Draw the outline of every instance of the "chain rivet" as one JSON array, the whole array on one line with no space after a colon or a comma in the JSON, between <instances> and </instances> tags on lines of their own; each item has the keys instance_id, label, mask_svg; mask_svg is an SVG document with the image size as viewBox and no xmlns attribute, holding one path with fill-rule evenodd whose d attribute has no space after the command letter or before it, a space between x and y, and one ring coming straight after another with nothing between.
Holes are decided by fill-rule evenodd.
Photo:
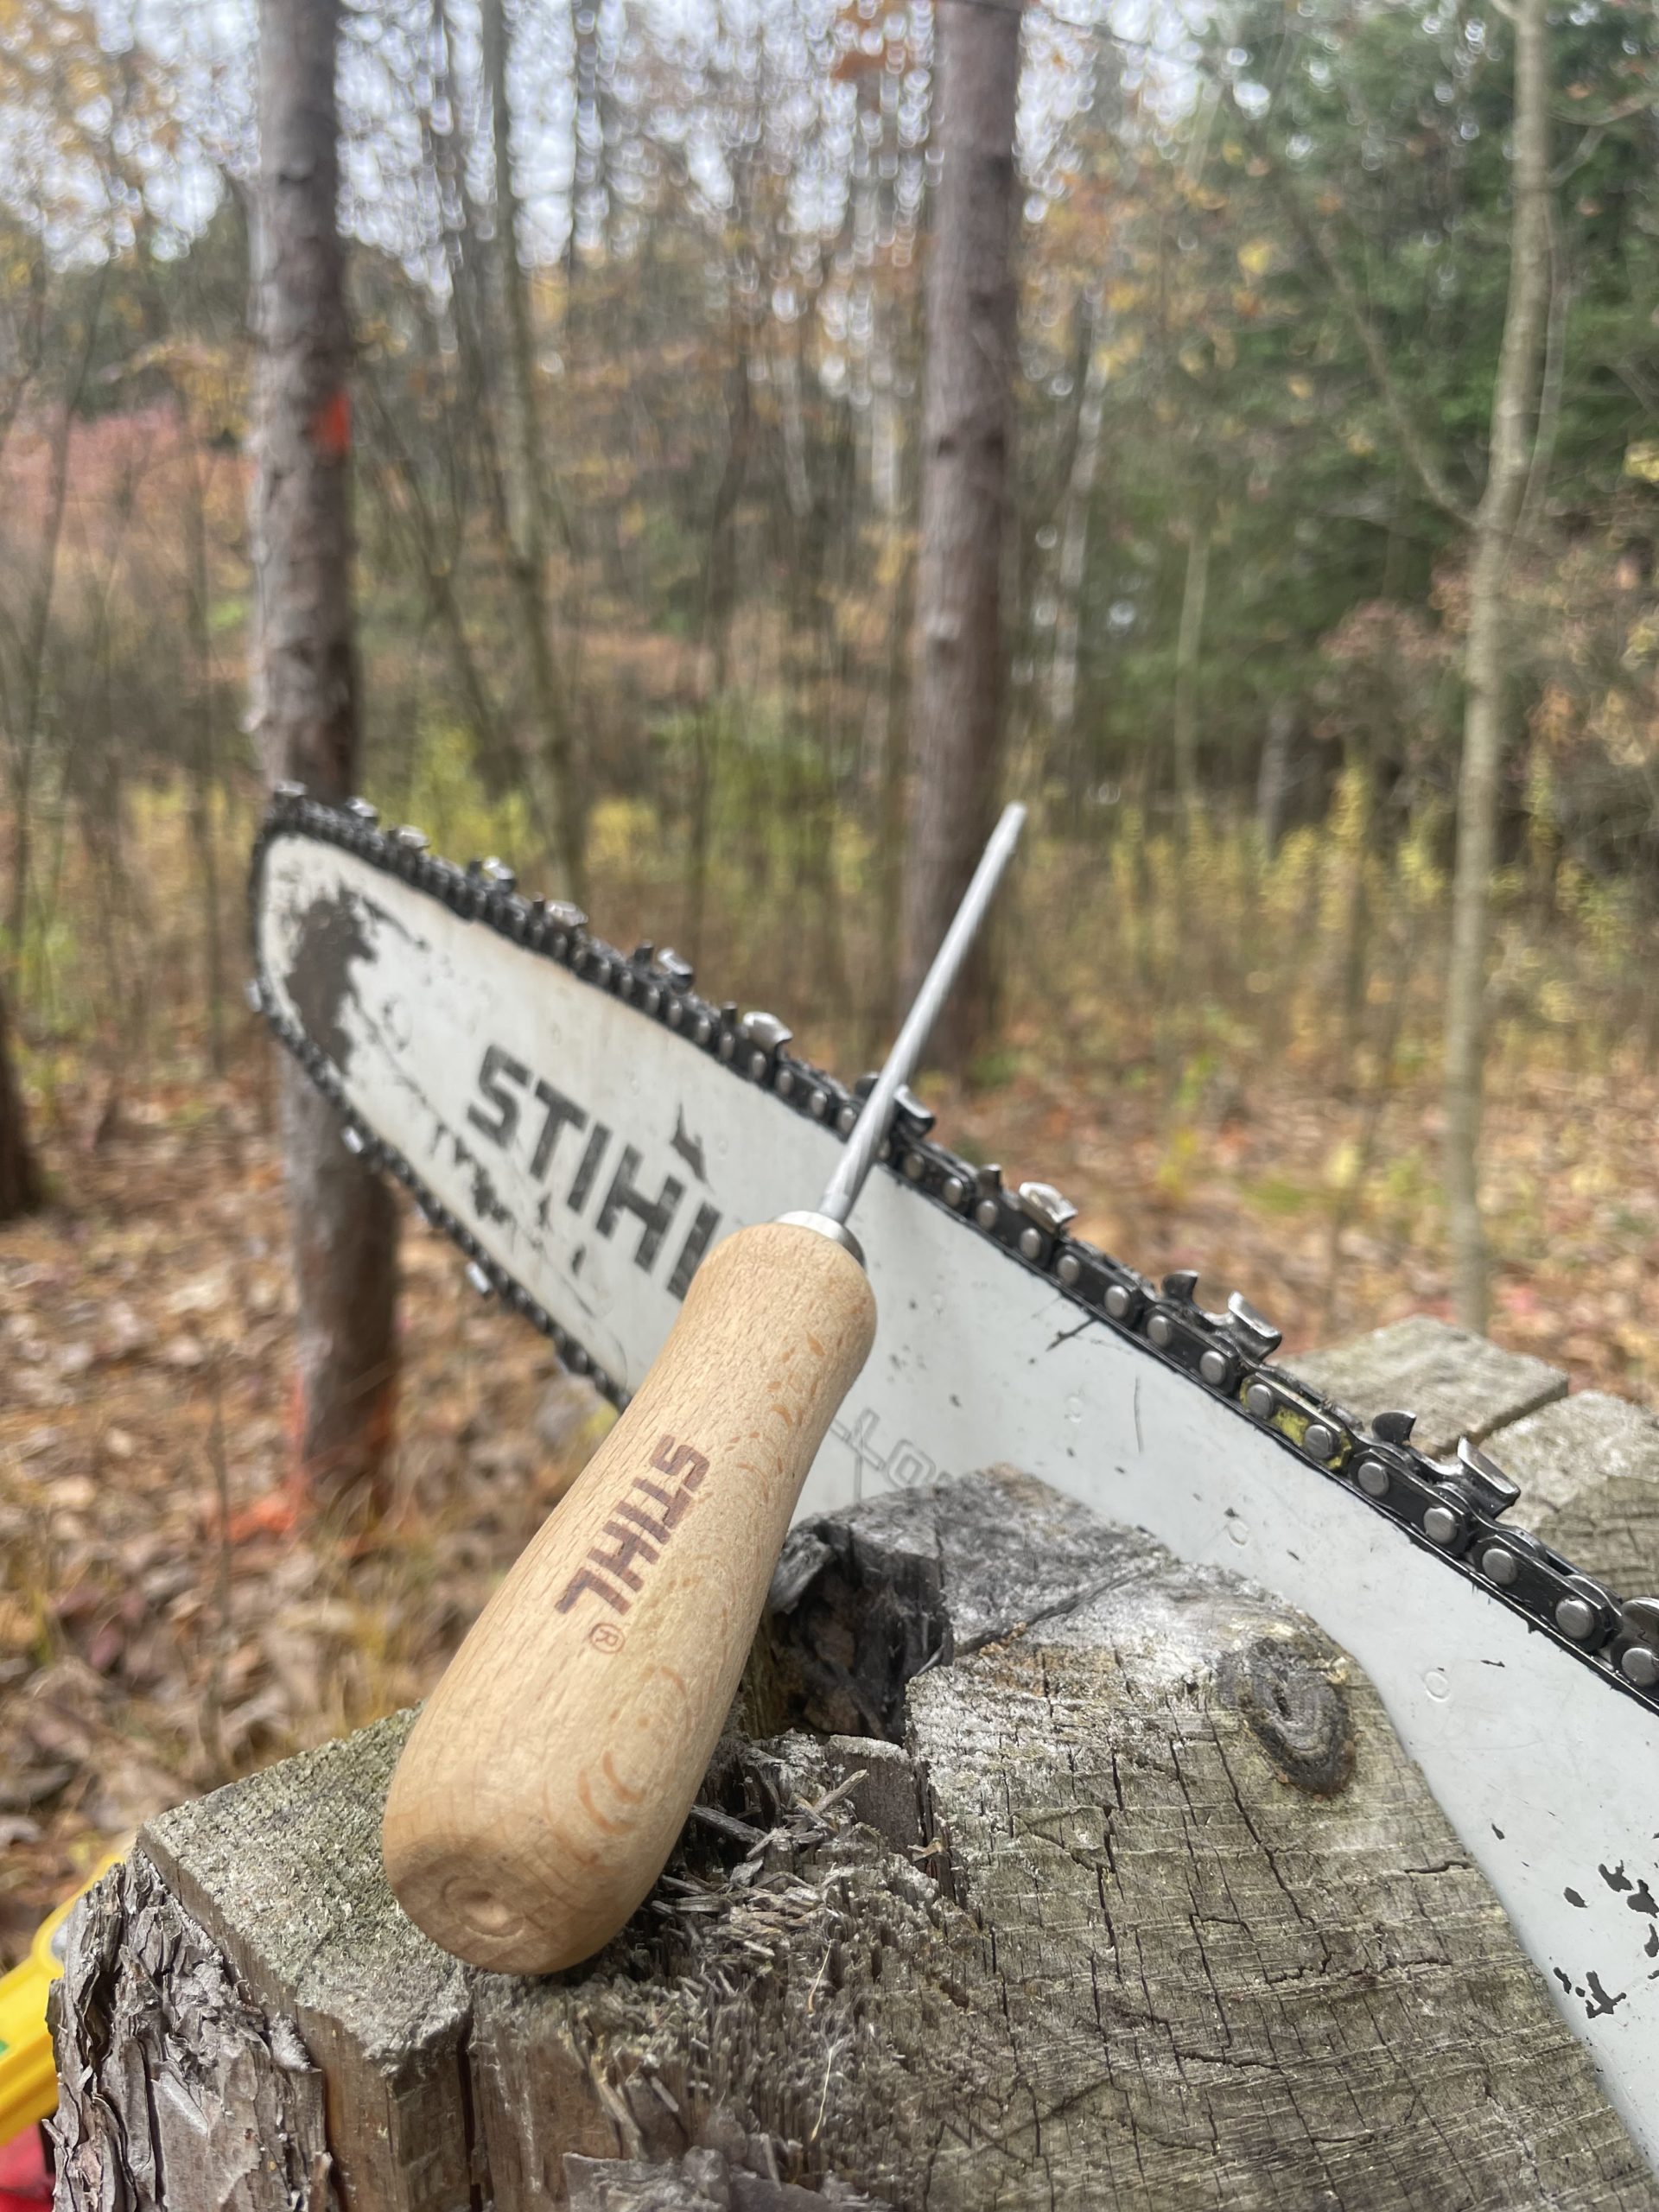
<instances>
[{"instance_id":1,"label":"chain rivet","mask_svg":"<svg viewBox=\"0 0 1659 2212\"><path fill-rule=\"evenodd\" d=\"M1172 1342L1175 1332L1173 1322L1166 1313L1154 1313L1147 1325L1147 1334L1151 1341L1160 1348L1167 1348Z\"/></svg>"},{"instance_id":2,"label":"chain rivet","mask_svg":"<svg viewBox=\"0 0 1659 2212\"><path fill-rule=\"evenodd\" d=\"M1490 1580L1501 1586L1512 1586L1517 1579L1520 1570L1520 1562L1515 1553L1504 1546L1494 1544L1487 1548L1481 1555L1479 1563L1482 1572Z\"/></svg>"},{"instance_id":3,"label":"chain rivet","mask_svg":"<svg viewBox=\"0 0 1659 2212\"><path fill-rule=\"evenodd\" d=\"M1213 1387L1221 1388L1228 1379L1230 1369L1230 1363L1225 1354L1211 1347L1202 1355L1199 1363L1199 1371L1203 1380Z\"/></svg>"},{"instance_id":4,"label":"chain rivet","mask_svg":"<svg viewBox=\"0 0 1659 2212\"><path fill-rule=\"evenodd\" d=\"M1367 1495L1376 1500L1387 1497L1390 1484L1389 1472L1382 1463L1373 1458L1367 1458L1361 1461L1357 1471L1356 1479L1360 1489Z\"/></svg>"},{"instance_id":5,"label":"chain rivet","mask_svg":"<svg viewBox=\"0 0 1659 2212\"><path fill-rule=\"evenodd\" d=\"M856 1123L859 1110L849 1103L841 1108L836 1116L836 1128L842 1136L849 1136Z\"/></svg>"},{"instance_id":6,"label":"chain rivet","mask_svg":"<svg viewBox=\"0 0 1659 2212\"><path fill-rule=\"evenodd\" d=\"M960 1209L967 1195L967 1188L961 1178L952 1175L946 1178L941 1187L941 1194L947 1204L953 1209Z\"/></svg>"},{"instance_id":7,"label":"chain rivet","mask_svg":"<svg viewBox=\"0 0 1659 2212\"><path fill-rule=\"evenodd\" d=\"M1564 1634L1576 1641L1586 1640L1594 1630L1597 1618L1595 1609L1584 1599L1576 1596L1565 1598L1557 1605L1554 1613L1555 1623Z\"/></svg>"},{"instance_id":8,"label":"chain rivet","mask_svg":"<svg viewBox=\"0 0 1659 2212\"><path fill-rule=\"evenodd\" d=\"M786 1099L792 1096L797 1080L791 1069L784 1067L779 1070L776 1081L775 1088L778 1096Z\"/></svg>"},{"instance_id":9,"label":"chain rivet","mask_svg":"<svg viewBox=\"0 0 1659 2212\"><path fill-rule=\"evenodd\" d=\"M1019 1239L1019 1250L1027 1259L1034 1262L1040 1258L1043 1249L1043 1238L1040 1231L1033 1227L1028 1227L1022 1231Z\"/></svg>"},{"instance_id":10,"label":"chain rivet","mask_svg":"<svg viewBox=\"0 0 1659 2212\"><path fill-rule=\"evenodd\" d=\"M1334 1429L1324 1421L1315 1421L1309 1424L1305 1434L1304 1446L1309 1455L1322 1462L1329 1461L1335 1454L1338 1448L1338 1436Z\"/></svg>"},{"instance_id":11,"label":"chain rivet","mask_svg":"<svg viewBox=\"0 0 1659 2212\"><path fill-rule=\"evenodd\" d=\"M981 1229L988 1230L994 1229L998 1218L998 1208L995 1203L988 1198L977 1203L974 1211L975 1221Z\"/></svg>"},{"instance_id":12,"label":"chain rivet","mask_svg":"<svg viewBox=\"0 0 1659 2212\"><path fill-rule=\"evenodd\" d=\"M808 1101L808 1110L810 1117L819 1121L824 1120L827 1113L829 1102L826 1093L815 1090L810 1096Z\"/></svg>"},{"instance_id":13,"label":"chain rivet","mask_svg":"<svg viewBox=\"0 0 1659 2212\"><path fill-rule=\"evenodd\" d=\"M1126 1287L1120 1284L1113 1284L1108 1288L1104 1300L1105 1310L1111 1318L1121 1321L1126 1319L1131 1312L1134 1301L1132 1294Z\"/></svg>"},{"instance_id":14,"label":"chain rivet","mask_svg":"<svg viewBox=\"0 0 1659 2212\"><path fill-rule=\"evenodd\" d=\"M1268 1385L1259 1381L1250 1383L1245 1392L1244 1402L1248 1411L1255 1418L1264 1422L1272 1418L1276 1408L1277 1401L1274 1394Z\"/></svg>"},{"instance_id":15,"label":"chain rivet","mask_svg":"<svg viewBox=\"0 0 1659 2212\"><path fill-rule=\"evenodd\" d=\"M1440 1546L1448 1546L1455 1541L1460 1527L1459 1517L1451 1508L1436 1503L1427 1509L1423 1518L1423 1530L1431 1541Z\"/></svg>"},{"instance_id":16,"label":"chain rivet","mask_svg":"<svg viewBox=\"0 0 1659 2212\"><path fill-rule=\"evenodd\" d=\"M1077 1255L1068 1251L1061 1255L1056 1264L1056 1274L1061 1282L1069 1287L1075 1286L1082 1275L1082 1264Z\"/></svg>"},{"instance_id":17,"label":"chain rivet","mask_svg":"<svg viewBox=\"0 0 1659 2212\"><path fill-rule=\"evenodd\" d=\"M1621 1670L1628 1680L1638 1688L1651 1688L1659 1683L1659 1655L1644 1646L1634 1645L1625 1650L1619 1662Z\"/></svg>"},{"instance_id":18,"label":"chain rivet","mask_svg":"<svg viewBox=\"0 0 1659 2212\"><path fill-rule=\"evenodd\" d=\"M918 1183L923 1179L925 1171L925 1160L920 1154L910 1153L906 1155L903 1161L903 1171L906 1178L913 1183Z\"/></svg>"}]
</instances>

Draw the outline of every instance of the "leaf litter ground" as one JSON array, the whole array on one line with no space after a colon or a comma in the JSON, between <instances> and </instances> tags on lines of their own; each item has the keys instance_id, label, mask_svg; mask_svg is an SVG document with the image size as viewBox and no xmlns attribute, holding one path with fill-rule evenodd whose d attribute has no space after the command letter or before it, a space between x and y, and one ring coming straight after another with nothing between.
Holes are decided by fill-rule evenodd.
<instances>
[{"instance_id":1,"label":"leaf litter ground","mask_svg":"<svg viewBox=\"0 0 1659 2212\"><path fill-rule=\"evenodd\" d=\"M413 1701L430 1685L491 1589L601 1434L609 1415L524 1325L476 1300L453 1250L410 1217L404 1248L402 1430L393 1512L372 1540L346 1541L319 1526L226 1536L222 1498L238 1530L283 1478L292 1301L268 1073L252 1063L232 1083L156 1087L99 1115L91 1093L60 1090L46 1152L62 1203L0 1235L0 1960L16 1960L38 1919L110 1847L162 1806ZM1236 1285L1285 1327L1288 1351L1417 1311L1449 1312L1431 1096L1405 1086L1376 1119L1322 1090L1317 1068L1290 1062L1243 1090L1217 1077L1172 1109L1156 1083L1104 1082L1051 1067L1033 1033L994 1090L941 1103L940 1135L975 1157L1055 1182L1081 1205L1078 1230L1149 1271L1201 1265L1211 1303ZM1489 1185L1500 1247L1492 1334L1568 1369L1574 1385L1659 1395L1659 1179L1652 1153L1659 1083L1643 1071L1554 1068L1506 1075L1496 1084L1487 1135Z\"/></svg>"}]
</instances>

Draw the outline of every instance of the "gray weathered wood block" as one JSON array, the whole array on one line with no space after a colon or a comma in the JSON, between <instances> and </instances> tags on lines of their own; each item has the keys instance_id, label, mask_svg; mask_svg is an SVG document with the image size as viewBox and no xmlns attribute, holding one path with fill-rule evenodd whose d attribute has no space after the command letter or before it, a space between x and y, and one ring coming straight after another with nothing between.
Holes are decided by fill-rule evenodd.
<instances>
[{"instance_id":1,"label":"gray weathered wood block","mask_svg":"<svg viewBox=\"0 0 1659 2212\"><path fill-rule=\"evenodd\" d=\"M1567 1375L1536 1358L1510 1351L1427 1316L1413 1316L1338 1347L1297 1355L1294 1371L1367 1421L1381 1410L1407 1408L1419 1415L1414 1440L1433 1454L1452 1450L1460 1434L1479 1443L1494 1431L1566 1395Z\"/></svg>"},{"instance_id":2,"label":"gray weathered wood block","mask_svg":"<svg viewBox=\"0 0 1659 2212\"><path fill-rule=\"evenodd\" d=\"M286 2024L290 2047L310 2054L326 2103L335 2183L353 2204L398 2212L441 2212L467 2202L471 2183L465 2043L470 2016L472 1972L431 1944L399 1911L379 1870L378 1824L385 1789L412 1716L403 1714L161 1815L143 1830L124 1902L105 1899L103 1916L112 1927L149 1905L161 1886L184 1912L191 1937L232 1974L247 2002L273 2024ZM83 2014L94 2014L93 1993L105 1983L86 1961L85 1979L70 1978ZM107 2057L118 2073L129 2057L117 2046Z\"/></svg>"},{"instance_id":3,"label":"gray weathered wood block","mask_svg":"<svg viewBox=\"0 0 1659 2212\"><path fill-rule=\"evenodd\" d=\"M1230 2206L1348 2212L1659 2211L1656 2183L1357 1669L1311 1624L1230 1575L1185 1567L1147 1540L1006 1471L906 1495L815 1523L791 1541L747 1694L753 1733L728 1731L673 1862L625 1932L583 1970L537 1981L470 1974L441 1956L397 1915L381 1876L375 1830L403 1722L391 1722L165 1816L78 1919L60 2010L66 2212L95 2207L372 2208L782 2212L807 2199L941 2212L1160 2212Z\"/></svg>"},{"instance_id":4,"label":"gray weathered wood block","mask_svg":"<svg viewBox=\"0 0 1659 2212\"><path fill-rule=\"evenodd\" d=\"M1628 1402L1600 1393L1586 1392L1566 1398L1499 1430L1490 1440L1491 1449L1523 1490L1515 1516L1573 1563L1624 1596L1659 1594L1659 1419Z\"/></svg>"}]
</instances>

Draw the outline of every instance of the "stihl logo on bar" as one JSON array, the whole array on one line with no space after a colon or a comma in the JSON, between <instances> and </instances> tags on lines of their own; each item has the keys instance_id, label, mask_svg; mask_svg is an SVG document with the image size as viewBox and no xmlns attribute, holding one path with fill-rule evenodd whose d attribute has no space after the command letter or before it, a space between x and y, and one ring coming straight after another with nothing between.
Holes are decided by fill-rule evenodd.
<instances>
[{"instance_id":1,"label":"stihl logo on bar","mask_svg":"<svg viewBox=\"0 0 1659 2212\"><path fill-rule=\"evenodd\" d=\"M601 1540L590 1548L582 1564L556 1601L556 1611L569 1612L585 1591L593 1593L620 1615L628 1612L632 1600L617 1584L636 1593L644 1586L640 1568L653 1566L688 1510L709 1469L706 1457L664 1432L652 1453L649 1467L666 1479L661 1484L645 1474L636 1476L603 1526Z\"/></svg>"},{"instance_id":2,"label":"stihl logo on bar","mask_svg":"<svg viewBox=\"0 0 1659 2212\"><path fill-rule=\"evenodd\" d=\"M601 1182L613 1131L550 1084L533 1073L499 1046L491 1043L486 1050L476 1082L488 1109L470 1103L467 1117L470 1125L510 1155L513 1154L528 1105L534 1103L524 1134L534 1128L528 1153L528 1173L534 1183L547 1182L565 1128L585 1139L565 1196L565 1206L579 1215ZM655 1267L685 1193L684 1183L670 1173L654 1198L639 1185L642 1153L632 1144L624 1144L610 1176L594 1224L601 1236L613 1237L621 1214L631 1213L641 1226L633 1263L646 1273ZM682 1299L721 1221L719 1210L706 1203L699 1206L680 1244L666 1287L672 1297ZM547 1191L537 1204L537 1225L548 1229L554 1198Z\"/></svg>"}]
</instances>

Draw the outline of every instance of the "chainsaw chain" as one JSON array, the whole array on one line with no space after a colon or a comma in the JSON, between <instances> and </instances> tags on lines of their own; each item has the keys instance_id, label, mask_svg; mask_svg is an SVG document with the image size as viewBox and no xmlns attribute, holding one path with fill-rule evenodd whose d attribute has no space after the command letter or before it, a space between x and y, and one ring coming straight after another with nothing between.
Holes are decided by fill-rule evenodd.
<instances>
[{"instance_id":1,"label":"chainsaw chain","mask_svg":"<svg viewBox=\"0 0 1659 2212\"><path fill-rule=\"evenodd\" d=\"M1410 1442L1413 1414L1380 1412L1369 1425L1274 1362L1281 1335L1236 1293L1223 1313L1206 1312L1197 1302L1198 1274L1185 1270L1153 1281L1068 1231L1076 1210L1048 1185L1006 1187L998 1167L974 1166L931 1140L933 1115L902 1090L880 1160L1141 1353L1175 1369L1310 1465L1363 1497L1384 1518L1641 1701L1659 1707L1659 1598L1624 1599L1503 1516L1519 1500L1519 1487L1482 1451L1464 1439L1452 1459L1437 1462ZM874 1077L851 1088L788 1051L791 1033L777 1017L698 997L689 963L646 943L625 955L592 934L579 908L520 894L512 871L493 859L461 868L430 853L424 834L410 828L381 830L375 809L359 799L336 808L285 784L275 792L255 845L248 897L256 972L248 997L341 1116L347 1148L406 1187L424 1218L460 1247L476 1289L498 1295L551 1340L564 1363L621 1408L629 1396L423 1185L410 1162L360 1122L332 1060L287 1017L259 969L258 899L265 854L277 836L297 836L337 847L617 998L844 1141Z\"/></svg>"}]
</instances>

